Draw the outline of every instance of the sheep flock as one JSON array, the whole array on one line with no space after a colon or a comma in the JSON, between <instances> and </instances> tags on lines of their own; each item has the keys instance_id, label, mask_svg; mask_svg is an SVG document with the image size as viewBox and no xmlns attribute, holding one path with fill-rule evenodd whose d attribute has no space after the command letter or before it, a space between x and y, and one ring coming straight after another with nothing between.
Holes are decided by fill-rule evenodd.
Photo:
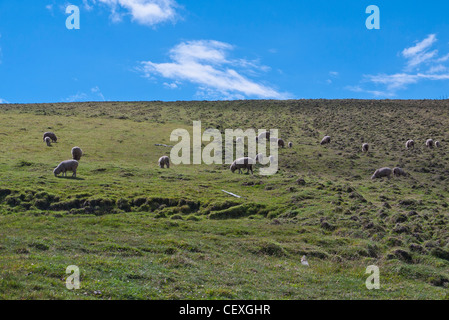
<instances>
[{"instance_id":1,"label":"sheep flock","mask_svg":"<svg viewBox=\"0 0 449 320\"><path fill-rule=\"evenodd\" d=\"M74 178L76 177L76 174L83 152L81 148L75 145L71 150L72 159L62 161L53 171L54 175L57 176L62 173L63 176L67 176L67 171L71 171ZM253 175L253 168L257 163L262 164L264 157L263 153L258 153L255 158L245 157L237 159L231 164L230 169L233 174L237 169L239 173L242 173L242 169L246 169L248 174L250 171ZM383 167L376 170L371 177L371 179L386 178L390 179L392 175L395 177L407 176L408 174L401 167L396 167L392 169L388 167ZM270 132L266 131L259 134L256 138L256 143L263 138L273 144L277 144L278 148L285 148L285 141L281 138L270 137ZM45 132L43 136L43 140L49 147L58 141L56 134L52 132ZM161 169L170 168L170 158L167 156L161 156L158 161L158 165ZM425 145L428 149L441 148L441 142L430 138L425 141ZM331 137L327 135L322 138L319 144L323 146L331 143ZM407 150L415 148L415 141L410 139L406 141L405 146ZM363 153L368 153L370 149L370 145L367 143L363 143L361 149ZM244 141L242 137L237 137L236 142L239 143L243 143ZM270 163L273 163L276 159L270 154L269 159ZM293 148L293 142L288 142L288 148Z\"/></svg>"}]
</instances>

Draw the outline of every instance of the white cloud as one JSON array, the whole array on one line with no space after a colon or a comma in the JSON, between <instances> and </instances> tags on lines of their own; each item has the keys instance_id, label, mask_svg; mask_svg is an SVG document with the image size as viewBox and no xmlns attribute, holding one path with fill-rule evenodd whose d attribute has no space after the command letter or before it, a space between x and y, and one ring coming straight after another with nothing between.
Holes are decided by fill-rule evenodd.
<instances>
[{"instance_id":1,"label":"white cloud","mask_svg":"<svg viewBox=\"0 0 449 320\"><path fill-rule=\"evenodd\" d=\"M91 88L91 92L95 94L100 97L103 101L107 101L106 100L104 96L98 86Z\"/></svg>"},{"instance_id":2,"label":"white cloud","mask_svg":"<svg viewBox=\"0 0 449 320\"><path fill-rule=\"evenodd\" d=\"M383 90L374 90L370 88L366 89L359 86L349 86L345 88L354 92L364 92L372 94L376 96L385 96L390 97L396 95L397 91L406 89L411 85L419 83L421 81L445 81L449 80L448 66L446 66L442 63L449 61L449 53L442 57L438 57L438 50L431 50L433 45L437 42L436 34L431 34L415 45L402 51L402 56L406 59L404 71L398 73L390 74L364 75L362 82L373 84L377 87L383 87Z\"/></svg>"},{"instance_id":3,"label":"white cloud","mask_svg":"<svg viewBox=\"0 0 449 320\"><path fill-rule=\"evenodd\" d=\"M73 95L72 95L65 99L66 102L75 102L86 101L88 96L84 93L77 93Z\"/></svg>"},{"instance_id":4,"label":"white cloud","mask_svg":"<svg viewBox=\"0 0 449 320\"><path fill-rule=\"evenodd\" d=\"M1 98L0 99L0 104L8 104L9 102Z\"/></svg>"},{"instance_id":5,"label":"white cloud","mask_svg":"<svg viewBox=\"0 0 449 320\"><path fill-rule=\"evenodd\" d=\"M407 48L402 51L402 55L407 59L407 67L409 70L414 68L427 61L433 58L438 54L438 50L428 51L432 45L436 43L437 39L435 34L430 34L427 38L419 42L413 47Z\"/></svg>"},{"instance_id":6,"label":"white cloud","mask_svg":"<svg viewBox=\"0 0 449 320\"><path fill-rule=\"evenodd\" d=\"M169 89L177 89L178 87L179 82L173 82L171 83L165 82L163 83L164 87L165 87Z\"/></svg>"},{"instance_id":7,"label":"white cloud","mask_svg":"<svg viewBox=\"0 0 449 320\"><path fill-rule=\"evenodd\" d=\"M175 0L83 0L84 7L89 11L91 11L95 5L100 4L104 5L110 9L111 13L110 17L113 22L118 22L122 20L124 16L129 15L131 16L132 20L142 25L153 26L166 21L175 21L178 16L176 10L179 6Z\"/></svg>"},{"instance_id":8,"label":"white cloud","mask_svg":"<svg viewBox=\"0 0 449 320\"><path fill-rule=\"evenodd\" d=\"M218 96L224 99L229 99L247 97L251 97L280 99L287 98L285 94L280 93L274 89L266 85L251 80L235 69L252 67L251 68L262 72L267 70L267 66L259 66L253 61L247 61L243 59L232 60L228 58L228 52L234 48L232 45L214 40L200 40L183 42L171 49L169 56L173 62L161 63L156 63L149 61L145 61L141 63L141 70L146 77L152 78L158 76L177 81L187 81L195 84L199 86L198 96Z\"/></svg>"},{"instance_id":9,"label":"white cloud","mask_svg":"<svg viewBox=\"0 0 449 320\"><path fill-rule=\"evenodd\" d=\"M361 92L368 93L374 96L379 97L390 97L395 95L389 92L377 90L368 90L364 89L359 86L348 86L344 89L349 90L355 92Z\"/></svg>"},{"instance_id":10,"label":"white cloud","mask_svg":"<svg viewBox=\"0 0 449 320\"><path fill-rule=\"evenodd\" d=\"M90 93L82 92L77 92L76 94L72 95L65 99L63 99L67 102L74 102L95 101L106 101L106 100L99 87L97 86L94 87L90 89Z\"/></svg>"},{"instance_id":11,"label":"white cloud","mask_svg":"<svg viewBox=\"0 0 449 320\"><path fill-rule=\"evenodd\" d=\"M437 63L445 62L449 60L449 54L446 54L446 55L434 61Z\"/></svg>"},{"instance_id":12,"label":"white cloud","mask_svg":"<svg viewBox=\"0 0 449 320\"><path fill-rule=\"evenodd\" d=\"M439 64L437 65L431 66L429 70L428 71L429 74L432 74L444 72L448 70L449 69L445 66L441 64Z\"/></svg>"},{"instance_id":13,"label":"white cloud","mask_svg":"<svg viewBox=\"0 0 449 320\"><path fill-rule=\"evenodd\" d=\"M326 84L331 85L333 82L333 80L332 79L336 79L337 78L339 77L339 72L334 71L330 71L329 74L330 77L331 79L328 79L325 81Z\"/></svg>"},{"instance_id":14,"label":"white cloud","mask_svg":"<svg viewBox=\"0 0 449 320\"><path fill-rule=\"evenodd\" d=\"M94 9L94 5L89 3L89 1L87 0L83 0L83 4L84 8L88 11L92 11ZM94 2L95 4L95 1Z\"/></svg>"}]
</instances>

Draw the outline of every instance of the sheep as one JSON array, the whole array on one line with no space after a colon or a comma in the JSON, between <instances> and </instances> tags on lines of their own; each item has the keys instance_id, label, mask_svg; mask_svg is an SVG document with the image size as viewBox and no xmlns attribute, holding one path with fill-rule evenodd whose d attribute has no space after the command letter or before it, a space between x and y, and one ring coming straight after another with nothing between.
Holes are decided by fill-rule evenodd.
<instances>
[{"instance_id":1,"label":"sheep","mask_svg":"<svg viewBox=\"0 0 449 320\"><path fill-rule=\"evenodd\" d=\"M414 140L408 140L406 143L406 149L409 149L414 148L415 142L414 144Z\"/></svg>"},{"instance_id":2,"label":"sheep","mask_svg":"<svg viewBox=\"0 0 449 320\"><path fill-rule=\"evenodd\" d=\"M83 154L83 150L82 152L81 148L77 147L73 147L71 151L72 157L75 160L80 161L81 158Z\"/></svg>"},{"instance_id":3,"label":"sheep","mask_svg":"<svg viewBox=\"0 0 449 320\"><path fill-rule=\"evenodd\" d=\"M440 141L435 141L435 147L440 148L441 146Z\"/></svg>"},{"instance_id":4,"label":"sheep","mask_svg":"<svg viewBox=\"0 0 449 320\"><path fill-rule=\"evenodd\" d=\"M320 143L321 145L328 144L332 141L331 140L330 136L325 136L321 141Z\"/></svg>"},{"instance_id":5,"label":"sheep","mask_svg":"<svg viewBox=\"0 0 449 320\"><path fill-rule=\"evenodd\" d=\"M288 145L289 148L292 148L293 146L292 142L289 142Z\"/></svg>"},{"instance_id":6,"label":"sheep","mask_svg":"<svg viewBox=\"0 0 449 320\"><path fill-rule=\"evenodd\" d=\"M255 160L256 164L257 162L261 163L262 162L264 157L262 153L260 153L256 155Z\"/></svg>"},{"instance_id":7,"label":"sheep","mask_svg":"<svg viewBox=\"0 0 449 320\"><path fill-rule=\"evenodd\" d=\"M245 157L237 159L231 164L230 169L233 174L238 168L240 174L243 171L240 169L247 169L247 173L249 173L250 170L252 175L253 173L253 165L255 162L252 158L248 157Z\"/></svg>"},{"instance_id":8,"label":"sheep","mask_svg":"<svg viewBox=\"0 0 449 320\"><path fill-rule=\"evenodd\" d=\"M45 138L48 137L53 141L51 142L57 142L57 139L56 135L52 132L45 132L43 136L43 141L45 141Z\"/></svg>"},{"instance_id":9,"label":"sheep","mask_svg":"<svg viewBox=\"0 0 449 320\"><path fill-rule=\"evenodd\" d=\"M282 147L283 149L285 147L285 143L283 139L279 138L277 141L278 145L278 147Z\"/></svg>"},{"instance_id":10,"label":"sheep","mask_svg":"<svg viewBox=\"0 0 449 320\"><path fill-rule=\"evenodd\" d=\"M168 156L163 156L159 159L158 163L160 167L160 168L164 168L165 165L168 169L170 166L170 161Z\"/></svg>"},{"instance_id":11,"label":"sheep","mask_svg":"<svg viewBox=\"0 0 449 320\"><path fill-rule=\"evenodd\" d=\"M258 140L261 139L266 139L268 142L270 139L270 132L266 131L261 133L258 135Z\"/></svg>"},{"instance_id":12,"label":"sheep","mask_svg":"<svg viewBox=\"0 0 449 320\"><path fill-rule=\"evenodd\" d=\"M405 171L402 168L396 167L394 168L393 169L393 175L397 177L401 176L405 176L407 175Z\"/></svg>"},{"instance_id":13,"label":"sheep","mask_svg":"<svg viewBox=\"0 0 449 320\"><path fill-rule=\"evenodd\" d=\"M431 148L435 147L434 146L434 142L433 139L428 139L426 142L426 147Z\"/></svg>"},{"instance_id":14,"label":"sheep","mask_svg":"<svg viewBox=\"0 0 449 320\"><path fill-rule=\"evenodd\" d=\"M55 176L59 175L61 173L64 175L62 176L67 176L67 171L72 171L73 173L72 177L76 177L76 173L79 162L75 160L67 160L62 162L54 169L54 171L53 172Z\"/></svg>"},{"instance_id":15,"label":"sheep","mask_svg":"<svg viewBox=\"0 0 449 320\"><path fill-rule=\"evenodd\" d=\"M363 143L362 147L362 151L364 152L368 152L369 150L369 145L367 143Z\"/></svg>"},{"instance_id":16,"label":"sheep","mask_svg":"<svg viewBox=\"0 0 449 320\"><path fill-rule=\"evenodd\" d=\"M50 148L51 144L51 140L50 137L45 137L44 142L46 142L47 146L49 146Z\"/></svg>"},{"instance_id":17,"label":"sheep","mask_svg":"<svg viewBox=\"0 0 449 320\"><path fill-rule=\"evenodd\" d=\"M385 167L383 168L377 169L372 176L371 179L386 177L388 177L389 180L392 173L392 169L387 167Z\"/></svg>"}]
</instances>

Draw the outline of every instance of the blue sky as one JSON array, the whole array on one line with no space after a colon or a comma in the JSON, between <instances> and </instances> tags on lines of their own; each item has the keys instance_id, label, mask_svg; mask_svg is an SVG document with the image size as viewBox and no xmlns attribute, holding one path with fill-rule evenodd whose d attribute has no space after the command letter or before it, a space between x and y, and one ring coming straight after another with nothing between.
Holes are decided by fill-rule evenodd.
<instances>
[{"instance_id":1,"label":"blue sky","mask_svg":"<svg viewBox=\"0 0 449 320\"><path fill-rule=\"evenodd\" d=\"M83 0L72 1L42 0L24 0L20 1L0 0L0 102L19 103L49 102L99 101L263 99L342 98L383 99L436 99L449 96L449 1L429 1L297 0L293 1L255 0ZM80 7L80 30L66 29L66 7L71 4ZM364 24L369 15L365 11L369 5L378 5L380 12L380 30L368 30Z\"/></svg>"}]
</instances>

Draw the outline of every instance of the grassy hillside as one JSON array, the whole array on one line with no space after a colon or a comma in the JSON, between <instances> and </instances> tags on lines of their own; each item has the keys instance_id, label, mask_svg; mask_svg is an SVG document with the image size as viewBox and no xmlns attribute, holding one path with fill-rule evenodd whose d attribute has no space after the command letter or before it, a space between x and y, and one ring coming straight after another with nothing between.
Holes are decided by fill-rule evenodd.
<instances>
[{"instance_id":1,"label":"grassy hillside","mask_svg":"<svg viewBox=\"0 0 449 320\"><path fill-rule=\"evenodd\" d=\"M288 101L177 102L129 102L11 105L0 105L0 284L0 299L6 299L335 299L447 299L449 282L448 182L449 164L449 101L292 100ZM180 165L165 169L158 168L157 161L162 155L170 155L170 148L155 144L170 144L170 133L178 127L192 131L192 122L202 120L202 128L235 129L277 129L284 140L293 142L293 148L279 149L279 172L272 176L251 175L231 173L228 165ZM59 162L69 159L72 146L80 146L84 152L76 179L55 177L52 172ZM376 169L384 166L404 168L410 176L372 181L370 177ZM65 268L75 264L81 269L81 290L70 291L65 288ZM370 264L380 267L381 290L367 290L365 270ZM45 131L55 131L59 141L48 148L41 139ZM441 141L442 148L430 150L423 145L428 138ZM327 134L333 137L331 145L321 146L318 142ZM405 141L415 139L415 150L405 150ZM368 142L371 148L368 154L361 153L362 142ZM300 261L303 255L307 256L310 267L303 266ZM221 191L226 190L244 197L239 199Z\"/></svg>"}]
</instances>

